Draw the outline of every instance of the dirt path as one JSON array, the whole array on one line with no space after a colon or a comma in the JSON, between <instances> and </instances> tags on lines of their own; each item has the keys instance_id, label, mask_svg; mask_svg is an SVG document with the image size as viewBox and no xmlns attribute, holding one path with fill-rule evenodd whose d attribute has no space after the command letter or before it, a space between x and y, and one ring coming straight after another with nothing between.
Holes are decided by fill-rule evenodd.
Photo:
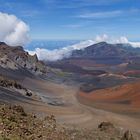
<instances>
[{"instance_id":1,"label":"dirt path","mask_svg":"<svg viewBox=\"0 0 140 140\"><path fill-rule=\"evenodd\" d=\"M43 116L41 115L46 116L46 115L51 114L55 115L58 121L63 123L72 125L73 126L78 126L84 128L97 128L97 127L100 122L107 121L113 122L116 125L125 129L130 129L134 131L139 131L140 133L140 120L138 119L123 115L113 113L102 110L96 109L95 108L84 105L78 102L76 95L78 88L76 87L67 86L63 84L57 84L50 82L41 81L37 81L32 79L26 79L23 83L26 87L32 90L41 97L41 100L33 100L35 101L26 100L26 104L22 103L23 106L28 110L34 112L38 112L38 115ZM51 101L53 102L51 104L50 100Z\"/></svg>"}]
</instances>

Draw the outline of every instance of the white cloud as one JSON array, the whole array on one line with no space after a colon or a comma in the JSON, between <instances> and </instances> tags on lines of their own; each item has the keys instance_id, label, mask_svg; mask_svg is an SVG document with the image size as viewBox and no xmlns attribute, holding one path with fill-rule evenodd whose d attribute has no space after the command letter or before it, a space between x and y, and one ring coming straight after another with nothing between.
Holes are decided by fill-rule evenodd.
<instances>
[{"instance_id":1,"label":"white cloud","mask_svg":"<svg viewBox=\"0 0 140 140\"><path fill-rule=\"evenodd\" d=\"M101 35L103 36L97 35L95 39L96 42L100 42L107 41L108 40L108 36L105 34Z\"/></svg>"},{"instance_id":2,"label":"white cloud","mask_svg":"<svg viewBox=\"0 0 140 140\"><path fill-rule=\"evenodd\" d=\"M101 41L105 41L109 43L118 44L118 43L125 44L129 44L133 47L136 48L140 48L140 42L135 42L129 41L127 37L123 36L119 37L118 39L106 37L106 39L102 38L104 39ZM105 36L105 35L104 34L104 36ZM106 34L106 36L107 36L107 35Z\"/></svg>"},{"instance_id":3,"label":"white cloud","mask_svg":"<svg viewBox=\"0 0 140 140\"><path fill-rule=\"evenodd\" d=\"M39 48L37 48L33 51L26 50L30 53L28 54L32 54L31 55L37 54L38 58L41 60L53 61L60 60L64 58L68 58L71 54L72 51L75 50L79 50L91 45L95 43L95 41L91 40L86 40L88 41L83 41L77 44L70 46L58 49L51 50Z\"/></svg>"},{"instance_id":4,"label":"white cloud","mask_svg":"<svg viewBox=\"0 0 140 140\"><path fill-rule=\"evenodd\" d=\"M79 15L75 16L78 18L89 19L95 19L110 18L119 17L130 16L131 14L131 16L135 14L138 14L140 11L140 9L133 8L131 9L123 10L119 10L105 11L93 12L89 12L83 13Z\"/></svg>"},{"instance_id":5,"label":"white cloud","mask_svg":"<svg viewBox=\"0 0 140 140\"><path fill-rule=\"evenodd\" d=\"M109 36L105 34L100 36L99 35L94 38L96 39L83 41L77 44L70 46L58 49L50 50L41 48L37 48L33 51L26 50L32 55L37 54L37 55L40 60L53 61L60 60L64 58L68 58L71 54L73 50L78 50L83 49L87 47L96 43L102 42L102 41L114 44L119 43L125 44L129 44L133 46L134 47L140 47L140 42L133 42L129 41L126 37L122 36L122 37L116 39L112 37L109 37Z\"/></svg>"},{"instance_id":6,"label":"white cloud","mask_svg":"<svg viewBox=\"0 0 140 140\"><path fill-rule=\"evenodd\" d=\"M109 18L119 16L124 12L120 10L115 10L117 11L110 11L100 12L96 12L83 14L78 16L80 18Z\"/></svg>"},{"instance_id":7,"label":"white cloud","mask_svg":"<svg viewBox=\"0 0 140 140\"><path fill-rule=\"evenodd\" d=\"M71 24L63 25L62 27L74 28L78 28L83 27L86 25L84 24L78 23L80 24Z\"/></svg>"},{"instance_id":8,"label":"white cloud","mask_svg":"<svg viewBox=\"0 0 140 140\"><path fill-rule=\"evenodd\" d=\"M129 43L128 39L125 37L123 36L121 37L115 41L114 39L114 43L125 43L125 44Z\"/></svg>"},{"instance_id":9,"label":"white cloud","mask_svg":"<svg viewBox=\"0 0 140 140\"><path fill-rule=\"evenodd\" d=\"M97 6L101 5L99 6L109 5L120 2L121 1L123 0L71 0L67 1L51 0L42 0L44 3L50 7L61 8L69 9L76 8L81 8L91 6Z\"/></svg>"},{"instance_id":10,"label":"white cloud","mask_svg":"<svg viewBox=\"0 0 140 140\"><path fill-rule=\"evenodd\" d=\"M140 42L130 42L128 43L132 45L132 46L136 48L140 48Z\"/></svg>"},{"instance_id":11,"label":"white cloud","mask_svg":"<svg viewBox=\"0 0 140 140\"><path fill-rule=\"evenodd\" d=\"M1 13L0 11L0 41L2 41L8 44L8 45L15 46L20 45L22 46L26 44L29 40L28 31L29 33L29 27L21 20L16 17L17 16L7 14L5 13Z\"/></svg>"}]
</instances>

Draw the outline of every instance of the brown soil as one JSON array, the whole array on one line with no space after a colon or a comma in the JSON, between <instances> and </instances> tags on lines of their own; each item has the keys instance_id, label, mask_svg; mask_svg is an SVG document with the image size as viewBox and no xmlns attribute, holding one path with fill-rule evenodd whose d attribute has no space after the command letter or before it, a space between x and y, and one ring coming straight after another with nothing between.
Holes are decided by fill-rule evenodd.
<instances>
[{"instance_id":1,"label":"brown soil","mask_svg":"<svg viewBox=\"0 0 140 140\"><path fill-rule=\"evenodd\" d=\"M72 86L68 86L64 84L57 84L53 82L49 81L30 79L31 78L26 78L22 83L22 85L26 88L30 90L40 98L38 98L26 97L22 95L21 95L17 92L11 92L7 90L6 91L1 89L0 95L1 97L0 101L5 101L10 103L22 105L27 112L34 113L41 118L47 115L52 115L52 114L56 116L56 119L59 123L80 128L85 128L92 129L97 128L99 123L104 122L111 122L116 126L125 130L129 129L133 131L140 132L140 122L139 118L136 118L129 115L124 115L123 113L119 114L110 112L103 110L94 108L83 104L85 102L80 103L77 99L77 93L79 88L77 87ZM101 104L99 104L99 105L101 108ZM81 93L79 94L83 94L85 93ZM88 103L90 103L88 99Z\"/></svg>"},{"instance_id":2,"label":"brown soil","mask_svg":"<svg viewBox=\"0 0 140 140\"><path fill-rule=\"evenodd\" d=\"M98 140L96 139L103 140L107 140L111 139L120 140L137 140L138 136L136 133L133 133L129 131L124 131L121 129L115 127L112 123L108 122L104 122L100 123L96 129L88 130L87 130L80 128L69 128L63 125L63 126L57 123L55 117L56 116L50 115L52 116L47 116L43 119L38 119L35 115L31 114L27 114L21 106L13 105L15 106L0 105L0 140L92 140Z\"/></svg>"},{"instance_id":3,"label":"brown soil","mask_svg":"<svg viewBox=\"0 0 140 140\"><path fill-rule=\"evenodd\" d=\"M86 105L88 105L98 109L100 109L116 113L118 114L118 113L125 116L130 117L136 120L138 120L140 117L140 96L140 83L138 80L137 82L129 83L130 84L125 84L121 86L111 87L113 88L102 89L90 92L91 93L79 92L77 97L80 102ZM131 124L126 118L126 122L128 121L128 125L129 123L132 127L135 126L140 126L139 122L136 123L138 124L132 123Z\"/></svg>"}]
</instances>

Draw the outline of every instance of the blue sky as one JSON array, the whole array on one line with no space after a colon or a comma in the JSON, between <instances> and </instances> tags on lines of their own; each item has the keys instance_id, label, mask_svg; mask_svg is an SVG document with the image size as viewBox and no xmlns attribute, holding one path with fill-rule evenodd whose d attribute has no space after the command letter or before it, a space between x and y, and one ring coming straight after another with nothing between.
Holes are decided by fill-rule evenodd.
<instances>
[{"instance_id":1,"label":"blue sky","mask_svg":"<svg viewBox=\"0 0 140 140\"><path fill-rule=\"evenodd\" d=\"M97 35L106 34L110 36L118 37L123 36L129 37L128 38L133 41L138 41L140 36L140 0L0 0L0 12L11 14L15 15L26 23L30 26L30 35L32 39L92 39Z\"/></svg>"}]
</instances>

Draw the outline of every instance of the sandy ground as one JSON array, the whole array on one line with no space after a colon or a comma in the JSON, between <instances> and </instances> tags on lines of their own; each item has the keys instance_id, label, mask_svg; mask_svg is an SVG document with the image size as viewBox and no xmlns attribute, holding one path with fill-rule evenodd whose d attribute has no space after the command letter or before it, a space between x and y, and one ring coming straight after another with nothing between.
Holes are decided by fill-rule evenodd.
<instances>
[{"instance_id":1,"label":"sandy ground","mask_svg":"<svg viewBox=\"0 0 140 140\"><path fill-rule=\"evenodd\" d=\"M104 110L97 109L80 103L77 99L77 97L78 87L69 86L62 84L58 84L47 81L40 80L36 80L27 78L23 81L23 85L27 88L31 90L36 94L38 98L34 99L28 98L30 97L19 96L18 93L12 92L13 91L10 92L5 89L1 89L0 96L0 101L9 100L9 102L18 103L24 106L25 110L30 112L37 113L38 116L43 117L47 115L51 114L55 115L57 120L62 123L65 124L82 128L97 128L98 124L104 121L108 121L112 122L117 126L123 129L127 129L139 132L140 134L140 119L138 118L131 117L127 115L123 115L106 111Z\"/></svg>"},{"instance_id":2,"label":"sandy ground","mask_svg":"<svg viewBox=\"0 0 140 140\"><path fill-rule=\"evenodd\" d=\"M104 110L94 108L80 103L77 99L77 97L78 87L63 85L65 84L56 84L48 81L48 82L40 80L37 81L32 79L25 79L23 83L24 85L32 90L38 94L41 95L43 102L36 101L32 104L30 104L31 111L35 111L40 112L40 115L53 114L57 117L57 120L63 123L70 124L74 126L78 126L84 128L97 128L98 124L101 122L106 121L110 121L112 122L119 127L126 129L131 129L134 131L139 131L140 133L140 119L127 115L109 112ZM54 104L50 104L50 100L54 101L55 100L57 100L58 102L55 101L55 105ZM49 97L49 101L44 99L44 97ZM28 104L24 105L28 107Z\"/></svg>"}]
</instances>

